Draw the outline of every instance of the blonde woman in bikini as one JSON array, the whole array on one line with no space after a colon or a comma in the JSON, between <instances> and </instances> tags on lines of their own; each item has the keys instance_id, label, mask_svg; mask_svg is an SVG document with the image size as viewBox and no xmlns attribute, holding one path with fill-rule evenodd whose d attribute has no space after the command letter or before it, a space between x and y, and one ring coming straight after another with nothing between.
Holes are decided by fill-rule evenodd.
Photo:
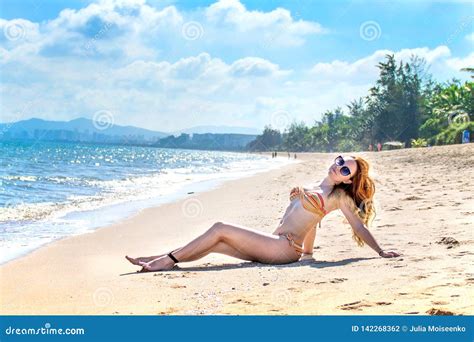
<instances>
[{"instance_id":1,"label":"blonde woman in bikini","mask_svg":"<svg viewBox=\"0 0 474 342\"><path fill-rule=\"evenodd\" d=\"M340 209L353 229L353 238L359 246L368 245L380 256L386 258L396 257L400 255L393 251L386 251L381 248L367 228L375 216L373 201L375 186L373 180L368 176L369 164L361 157L346 157L338 156L328 170L327 176L316 186L312 188L294 187L290 193L290 203L276 230L272 234L232 224L221 222L216 222L203 234L186 245L167 254L145 257L133 258L125 256L131 263L142 267L140 272L167 270L171 269L177 262L188 262L197 260L211 253L219 253L245 260L271 264L281 264L294 262L312 257L313 248L317 224L321 222L322 218L330 212Z\"/></svg>"}]
</instances>

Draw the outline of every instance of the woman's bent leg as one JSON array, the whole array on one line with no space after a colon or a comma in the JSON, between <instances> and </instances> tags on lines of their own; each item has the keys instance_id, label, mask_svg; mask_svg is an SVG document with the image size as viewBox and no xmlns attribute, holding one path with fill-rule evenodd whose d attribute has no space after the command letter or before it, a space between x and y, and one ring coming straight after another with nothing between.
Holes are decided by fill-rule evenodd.
<instances>
[{"instance_id":1,"label":"woman's bent leg","mask_svg":"<svg viewBox=\"0 0 474 342\"><path fill-rule=\"evenodd\" d=\"M258 261L264 263L272 263L276 264L293 262L298 260L299 256L288 244L286 240L284 241L277 236L246 228L220 222L216 222L207 232L192 241L185 246L174 251L173 254L179 262L184 262L193 261L201 258L210 253L215 252L233 256L245 260ZM147 271L170 269L174 264L169 257L165 256L148 263L140 263Z\"/></svg>"}]
</instances>

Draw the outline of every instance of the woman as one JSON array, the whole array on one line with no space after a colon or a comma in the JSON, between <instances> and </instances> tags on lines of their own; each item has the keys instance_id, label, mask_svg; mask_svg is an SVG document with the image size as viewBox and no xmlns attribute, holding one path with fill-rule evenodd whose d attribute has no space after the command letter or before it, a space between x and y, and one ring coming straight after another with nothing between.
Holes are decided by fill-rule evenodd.
<instances>
[{"instance_id":1,"label":"woman","mask_svg":"<svg viewBox=\"0 0 474 342\"><path fill-rule=\"evenodd\" d=\"M302 259L311 258L312 254L317 225L325 215L334 210L340 209L353 229L353 237L360 247L366 243L382 257L388 258L400 256L395 251L383 251L367 228L375 216L373 201L375 186L368 174L369 164L361 157L346 157L338 156L328 170L327 176L321 181L319 185L310 189L298 187L292 189L290 195L290 203L275 232L271 234L227 223L217 222L203 234L183 247L177 249L167 254L147 257L133 258L125 256L131 263L142 267L141 272L165 270L171 269L176 263L193 261L202 258L210 253L219 253L250 261L273 264L291 263Z\"/></svg>"}]
</instances>

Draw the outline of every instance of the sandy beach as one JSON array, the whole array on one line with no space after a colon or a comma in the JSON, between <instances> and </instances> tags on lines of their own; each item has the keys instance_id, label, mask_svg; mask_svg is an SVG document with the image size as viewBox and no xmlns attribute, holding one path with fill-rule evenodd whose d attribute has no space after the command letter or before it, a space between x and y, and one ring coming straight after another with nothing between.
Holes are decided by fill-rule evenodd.
<instances>
[{"instance_id":1,"label":"sandy beach","mask_svg":"<svg viewBox=\"0 0 474 342\"><path fill-rule=\"evenodd\" d=\"M396 250L402 254L400 258L382 259L368 246L361 248L352 240L350 227L339 212L333 212L324 219L316 237L314 254L315 260L275 266L242 261L223 255L213 254L194 262L181 264L172 271L151 273L135 273L139 268L127 262L124 255L145 256L163 253L180 246L202 233L217 221L226 221L269 232L273 232L289 201L289 191L293 186L315 183L326 175L327 167L337 154L311 153L297 155L303 162L238 180L230 181L211 191L189 195L187 199L145 210L126 220L90 233L57 241L0 267L0 313L45 315L62 314L140 314L155 315L220 314L325 315L448 314L461 315L474 314L474 278L474 255L472 166L474 162L474 144L466 144L394 151L355 153L369 159L376 184L377 216L371 230L382 248Z\"/></svg>"}]
</instances>

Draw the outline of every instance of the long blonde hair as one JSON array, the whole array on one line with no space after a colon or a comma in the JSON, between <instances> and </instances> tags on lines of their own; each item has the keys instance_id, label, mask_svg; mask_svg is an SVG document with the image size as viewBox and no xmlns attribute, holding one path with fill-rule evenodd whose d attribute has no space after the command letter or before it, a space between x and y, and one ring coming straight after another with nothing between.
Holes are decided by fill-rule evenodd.
<instances>
[{"instance_id":1,"label":"long blonde hair","mask_svg":"<svg viewBox=\"0 0 474 342\"><path fill-rule=\"evenodd\" d=\"M373 197L375 193L375 183L369 176L369 163L364 159L360 157L350 156L357 162L357 171L355 175L351 177L352 183L349 184L341 183L335 186L331 192L331 194L337 196L339 200L346 200L353 212L357 214L366 227L370 227L376 214ZM360 247L364 246L364 242L353 230L353 235L352 237Z\"/></svg>"}]
</instances>

